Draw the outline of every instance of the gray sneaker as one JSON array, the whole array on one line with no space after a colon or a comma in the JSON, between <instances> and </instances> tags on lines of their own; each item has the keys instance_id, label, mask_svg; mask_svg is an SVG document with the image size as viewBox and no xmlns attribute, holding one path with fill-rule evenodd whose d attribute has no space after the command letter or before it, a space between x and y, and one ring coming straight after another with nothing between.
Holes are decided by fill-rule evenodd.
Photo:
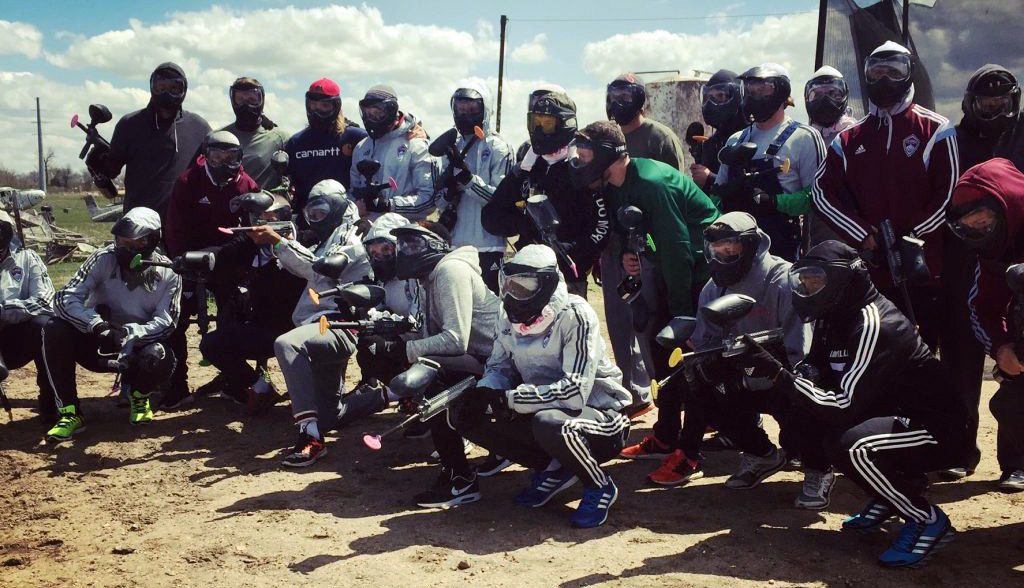
<instances>
[{"instance_id":1,"label":"gray sneaker","mask_svg":"<svg viewBox=\"0 0 1024 588\"><path fill-rule=\"evenodd\" d=\"M1013 470L1015 471L1005 473L999 483L999 489L1006 492L1017 492L1024 491L1024 470Z\"/></svg>"},{"instance_id":2,"label":"gray sneaker","mask_svg":"<svg viewBox=\"0 0 1024 588\"><path fill-rule=\"evenodd\" d=\"M821 510L827 508L830 503L830 493L836 482L836 474L831 470L823 471L808 469L804 473L804 480L801 493L795 500L795 507L800 509L813 510Z\"/></svg>"},{"instance_id":3,"label":"gray sneaker","mask_svg":"<svg viewBox=\"0 0 1024 588\"><path fill-rule=\"evenodd\" d=\"M725 484L726 488L738 490L752 489L765 479L782 469L786 463L786 459L783 450L776 448L767 456L761 457L745 452L743 453L739 472L728 478Z\"/></svg>"}]
</instances>

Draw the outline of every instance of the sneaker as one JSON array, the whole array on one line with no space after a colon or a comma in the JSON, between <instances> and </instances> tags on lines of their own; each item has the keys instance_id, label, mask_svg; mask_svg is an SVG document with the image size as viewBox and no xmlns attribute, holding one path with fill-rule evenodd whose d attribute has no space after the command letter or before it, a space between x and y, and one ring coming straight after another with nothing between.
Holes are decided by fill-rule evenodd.
<instances>
[{"instance_id":1,"label":"sneaker","mask_svg":"<svg viewBox=\"0 0 1024 588\"><path fill-rule=\"evenodd\" d=\"M442 468L441 474L430 489L414 497L414 503L423 508L448 508L478 501L481 497L475 473L466 476L458 475L449 469Z\"/></svg>"},{"instance_id":2,"label":"sneaker","mask_svg":"<svg viewBox=\"0 0 1024 588\"><path fill-rule=\"evenodd\" d=\"M179 408L192 402L193 398L187 386L181 387L173 387L164 392L159 403L159 409L165 411Z\"/></svg>"},{"instance_id":3,"label":"sneaker","mask_svg":"<svg viewBox=\"0 0 1024 588\"><path fill-rule=\"evenodd\" d=\"M149 395L144 395L138 391L132 391L130 395L130 409L129 422L133 425L148 424L152 421L154 416L151 407Z\"/></svg>"},{"instance_id":4,"label":"sneaker","mask_svg":"<svg viewBox=\"0 0 1024 588\"><path fill-rule=\"evenodd\" d=\"M531 477L530 486L518 494L515 498L515 502L519 505L532 508L538 508L544 506L556 495L572 486L578 481L578 477L570 472L564 466L556 470L536 473Z\"/></svg>"},{"instance_id":5,"label":"sneaker","mask_svg":"<svg viewBox=\"0 0 1024 588\"><path fill-rule=\"evenodd\" d=\"M578 528L591 528L601 526L607 520L609 509L616 500L618 495L618 489L610 478L605 486L597 488L586 488L579 505L576 510L570 518L572 525Z\"/></svg>"},{"instance_id":6,"label":"sneaker","mask_svg":"<svg viewBox=\"0 0 1024 588\"><path fill-rule=\"evenodd\" d=\"M895 510L889 504L873 498L862 511L845 519L840 527L844 531L854 531L863 533L877 530L895 514Z\"/></svg>"},{"instance_id":7,"label":"sneaker","mask_svg":"<svg viewBox=\"0 0 1024 588\"><path fill-rule=\"evenodd\" d=\"M323 440L303 432L299 434L299 438L291 453L282 460L282 465L286 467L296 468L309 466L313 464L328 452Z\"/></svg>"},{"instance_id":8,"label":"sneaker","mask_svg":"<svg viewBox=\"0 0 1024 588\"><path fill-rule=\"evenodd\" d=\"M484 478L493 476L499 473L511 465L513 461L490 452L477 469L477 475Z\"/></svg>"},{"instance_id":9,"label":"sneaker","mask_svg":"<svg viewBox=\"0 0 1024 588\"><path fill-rule=\"evenodd\" d=\"M662 443L653 435L647 435L638 443L634 445L626 447L620 452L619 457L626 459L652 459L662 460L672 454L672 450L670 446Z\"/></svg>"},{"instance_id":10,"label":"sneaker","mask_svg":"<svg viewBox=\"0 0 1024 588\"><path fill-rule=\"evenodd\" d=\"M883 566L898 568L915 568L923 566L936 552L954 539L955 531L945 513L937 507L932 506L936 516L936 521L929 523L910 521L906 522L901 529L897 538L887 551L881 554L879 561Z\"/></svg>"},{"instance_id":11,"label":"sneaker","mask_svg":"<svg viewBox=\"0 0 1024 588\"><path fill-rule=\"evenodd\" d=\"M403 437L406 439L423 439L429 437L431 433L430 429L431 425L427 422L419 421L414 421L403 430Z\"/></svg>"},{"instance_id":12,"label":"sneaker","mask_svg":"<svg viewBox=\"0 0 1024 588\"><path fill-rule=\"evenodd\" d=\"M1005 473L1001 478L999 484L999 489L1006 492L1017 492L1024 491L1024 470L1013 470L1015 471Z\"/></svg>"},{"instance_id":13,"label":"sneaker","mask_svg":"<svg viewBox=\"0 0 1024 588\"><path fill-rule=\"evenodd\" d=\"M733 451L738 450L738 446L728 437L720 432L718 432L702 442L701 449L705 451L717 452L722 451Z\"/></svg>"},{"instance_id":14,"label":"sneaker","mask_svg":"<svg viewBox=\"0 0 1024 588\"><path fill-rule=\"evenodd\" d=\"M250 386L246 392L247 399L245 413L251 416L261 415L266 412L275 405L282 401L282 397L277 392L271 384L271 391L264 393L258 393Z\"/></svg>"},{"instance_id":15,"label":"sneaker","mask_svg":"<svg viewBox=\"0 0 1024 588\"><path fill-rule=\"evenodd\" d=\"M647 475L647 479L654 484L662 486L677 486L703 477L704 474L699 460L693 461L687 459L683 451L678 449L664 459L658 469Z\"/></svg>"},{"instance_id":16,"label":"sneaker","mask_svg":"<svg viewBox=\"0 0 1024 588\"><path fill-rule=\"evenodd\" d=\"M789 472L802 471L804 466L801 458L797 457L788 458L783 470Z\"/></svg>"},{"instance_id":17,"label":"sneaker","mask_svg":"<svg viewBox=\"0 0 1024 588\"><path fill-rule=\"evenodd\" d=\"M631 421L637 420L644 415L652 411L655 407L653 402L648 401L635 404L629 406L624 409L623 412Z\"/></svg>"},{"instance_id":18,"label":"sneaker","mask_svg":"<svg viewBox=\"0 0 1024 588\"><path fill-rule=\"evenodd\" d=\"M949 481L954 481L966 478L974 473L974 470L963 467L957 467L944 470L939 472L938 475L941 479Z\"/></svg>"},{"instance_id":19,"label":"sneaker","mask_svg":"<svg viewBox=\"0 0 1024 588\"><path fill-rule=\"evenodd\" d=\"M46 433L46 440L51 443L58 444L71 440L73 436L83 432L86 430L83 418L77 412L75 405L68 405L58 409L59 419L55 425Z\"/></svg>"},{"instance_id":20,"label":"sneaker","mask_svg":"<svg viewBox=\"0 0 1024 588\"><path fill-rule=\"evenodd\" d=\"M739 472L728 478L725 484L726 488L737 490L753 489L765 479L781 470L786 462L784 452L775 447L767 457L759 457L750 453L743 452Z\"/></svg>"},{"instance_id":21,"label":"sneaker","mask_svg":"<svg viewBox=\"0 0 1024 588\"><path fill-rule=\"evenodd\" d=\"M824 471L808 469L804 473L804 480L801 492L795 500L795 507L800 509L813 510L821 510L827 508L830 503L830 493L836 482L836 476L833 470Z\"/></svg>"}]
</instances>

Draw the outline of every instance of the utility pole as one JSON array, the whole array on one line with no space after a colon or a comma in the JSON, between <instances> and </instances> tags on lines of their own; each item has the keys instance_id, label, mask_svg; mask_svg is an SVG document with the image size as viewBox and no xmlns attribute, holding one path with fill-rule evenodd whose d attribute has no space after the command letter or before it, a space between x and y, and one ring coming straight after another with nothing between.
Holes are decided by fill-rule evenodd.
<instances>
[{"instance_id":1,"label":"utility pole","mask_svg":"<svg viewBox=\"0 0 1024 588\"><path fill-rule=\"evenodd\" d=\"M500 42L499 65L497 93L496 128L496 132L500 133L501 123L501 112L503 88L504 63L506 40L506 31L508 20L507 15L501 15L500 20Z\"/></svg>"},{"instance_id":2,"label":"utility pole","mask_svg":"<svg viewBox=\"0 0 1024 588\"><path fill-rule=\"evenodd\" d=\"M39 188L45 192L47 188L46 181L46 174L43 150L43 143L41 127L40 104L40 98L36 96L37 133L38 145L38 162Z\"/></svg>"}]
</instances>

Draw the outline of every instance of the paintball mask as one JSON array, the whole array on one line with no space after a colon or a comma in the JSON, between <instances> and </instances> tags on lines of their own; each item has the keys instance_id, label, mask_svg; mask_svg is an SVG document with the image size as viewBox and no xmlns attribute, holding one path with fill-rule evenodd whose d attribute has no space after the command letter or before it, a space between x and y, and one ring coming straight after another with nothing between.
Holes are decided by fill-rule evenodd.
<instances>
[{"instance_id":1,"label":"paintball mask","mask_svg":"<svg viewBox=\"0 0 1024 588\"><path fill-rule=\"evenodd\" d=\"M329 131L334 129L341 111L340 86L335 82L327 78L323 78L312 83L305 95L305 103L307 119L310 128L321 131Z\"/></svg>"},{"instance_id":2,"label":"paintball mask","mask_svg":"<svg viewBox=\"0 0 1024 588\"><path fill-rule=\"evenodd\" d=\"M912 57L907 49L890 41L878 48L864 61L864 77L866 84L866 92L872 103L881 108L888 108L897 104L906 96L912 86L913 61Z\"/></svg>"},{"instance_id":3,"label":"paintball mask","mask_svg":"<svg viewBox=\"0 0 1024 588\"><path fill-rule=\"evenodd\" d=\"M156 108L177 111L183 103L187 89L187 82L182 73L173 66L161 66L151 75L150 82L151 100Z\"/></svg>"},{"instance_id":4,"label":"paintball mask","mask_svg":"<svg viewBox=\"0 0 1024 588\"><path fill-rule=\"evenodd\" d=\"M749 272L757 253L761 239L756 226L740 230L722 222L715 222L704 231L704 253L709 265L711 276L716 285L723 288L736 284ZM749 217L746 213L733 212L728 214L737 215L742 214ZM753 225L752 216L750 220Z\"/></svg>"},{"instance_id":5,"label":"paintball mask","mask_svg":"<svg viewBox=\"0 0 1024 588\"><path fill-rule=\"evenodd\" d=\"M947 210L947 224L954 234L965 243L968 248L981 254L996 255L1004 248L1007 240L1007 228L1006 215L1001 204L995 196L987 195L982 198L955 206L950 206Z\"/></svg>"},{"instance_id":6,"label":"paintball mask","mask_svg":"<svg viewBox=\"0 0 1024 588\"><path fill-rule=\"evenodd\" d=\"M857 280L869 281L866 265L853 249L836 241L826 241L809 250L807 255L796 262L790 269L790 279L793 296L793 308L805 323L826 317L841 306L844 297Z\"/></svg>"},{"instance_id":7,"label":"paintball mask","mask_svg":"<svg viewBox=\"0 0 1024 588\"><path fill-rule=\"evenodd\" d=\"M544 89L533 92L529 97L527 119L527 127L533 152L540 156L553 154L570 144L577 131L576 104L563 92Z\"/></svg>"},{"instance_id":8,"label":"paintball mask","mask_svg":"<svg viewBox=\"0 0 1024 588\"><path fill-rule=\"evenodd\" d=\"M756 122L764 122L771 118L787 101L791 94L790 80L787 73L782 67L774 64L765 64L748 70L741 75L742 105L744 116Z\"/></svg>"},{"instance_id":9,"label":"paintball mask","mask_svg":"<svg viewBox=\"0 0 1024 588\"><path fill-rule=\"evenodd\" d=\"M628 153L624 142L598 141L593 141L586 135L582 133L576 133L576 153L569 161L569 172L572 185L577 189L582 189L590 186L602 180L604 173L613 163Z\"/></svg>"},{"instance_id":10,"label":"paintball mask","mask_svg":"<svg viewBox=\"0 0 1024 588\"><path fill-rule=\"evenodd\" d=\"M641 113L647 98L644 84L642 80L633 74L624 74L609 84L606 91L606 115L620 125L630 124Z\"/></svg>"},{"instance_id":11,"label":"paintball mask","mask_svg":"<svg viewBox=\"0 0 1024 588\"><path fill-rule=\"evenodd\" d=\"M370 137L376 140L381 138L394 129L399 117L399 107L396 93L390 86L382 85L377 85L370 88L359 103L360 111L363 123Z\"/></svg>"},{"instance_id":12,"label":"paintball mask","mask_svg":"<svg viewBox=\"0 0 1024 588\"><path fill-rule=\"evenodd\" d=\"M485 107L483 97L478 91L468 88L458 88L452 96L450 105L452 110L455 127L461 135L466 136L474 134L474 127L483 127L485 118Z\"/></svg>"},{"instance_id":13,"label":"paintball mask","mask_svg":"<svg viewBox=\"0 0 1024 588\"><path fill-rule=\"evenodd\" d=\"M500 293L503 307L510 322L527 326L532 325L542 317L544 309L549 303L559 281L556 259L552 253L549 266L537 267L532 264L517 263L514 259L503 265L499 277Z\"/></svg>"},{"instance_id":14,"label":"paintball mask","mask_svg":"<svg viewBox=\"0 0 1024 588\"><path fill-rule=\"evenodd\" d=\"M223 187L236 179L241 168L242 152L241 144L233 134L227 131L216 131L207 135L204 145L203 151L206 173L213 184L218 187Z\"/></svg>"},{"instance_id":15,"label":"paintball mask","mask_svg":"<svg viewBox=\"0 0 1024 588\"><path fill-rule=\"evenodd\" d=\"M838 71L826 66L818 70L817 75L805 84L804 94L806 109L811 122L822 127L829 127L835 124L846 111L848 106L848 86Z\"/></svg>"},{"instance_id":16,"label":"paintball mask","mask_svg":"<svg viewBox=\"0 0 1024 588\"><path fill-rule=\"evenodd\" d=\"M701 89L701 109L704 120L710 125L718 129L727 127L740 111L741 105L741 87L735 74L727 70L719 70Z\"/></svg>"},{"instance_id":17,"label":"paintball mask","mask_svg":"<svg viewBox=\"0 0 1024 588\"><path fill-rule=\"evenodd\" d=\"M408 225L390 231L397 239L397 251L395 271L397 279L420 279L426 277L449 250L448 243L440 236L426 228L418 225Z\"/></svg>"},{"instance_id":18,"label":"paintball mask","mask_svg":"<svg viewBox=\"0 0 1024 588\"><path fill-rule=\"evenodd\" d=\"M238 78L229 89L229 96L232 108L239 126L245 129L255 129L259 124L262 118L265 101L264 87L256 80L249 78Z\"/></svg>"}]
</instances>

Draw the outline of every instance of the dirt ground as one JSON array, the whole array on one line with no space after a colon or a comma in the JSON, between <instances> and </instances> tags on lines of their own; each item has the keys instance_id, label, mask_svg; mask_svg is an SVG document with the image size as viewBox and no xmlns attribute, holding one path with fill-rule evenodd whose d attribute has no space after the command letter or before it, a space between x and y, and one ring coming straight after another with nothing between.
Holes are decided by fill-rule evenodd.
<instances>
[{"instance_id":1,"label":"dirt ground","mask_svg":"<svg viewBox=\"0 0 1024 588\"><path fill-rule=\"evenodd\" d=\"M0 587L55 586L458 586L745 586L749 585L856 586L1024 586L1024 495L1008 496L995 491L994 420L984 410L980 438L985 456L978 473L963 482L934 484L931 496L947 510L959 532L956 541L924 570L884 571L874 561L887 544L887 535L845 536L837 530L843 517L863 506L863 496L850 481L839 480L830 510L821 514L792 509L801 476L782 472L751 492L728 491L721 484L739 463L737 454L709 454L706 477L684 488L654 489L642 483L653 462L612 462L607 468L620 487L620 496L605 527L575 531L567 521L580 496L578 487L536 512L513 507L512 498L528 480L518 467L482 482L483 501L448 511L415 509L409 499L434 479L430 441L389 440L378 454L367 450L359 440L363 431L378 431L397 421L392 410L329 438L329 455L308 470L288 471L278 465L282 449L290 445L295 435L286 404L259 418L244 418L239 408L217 398L204 398L187 410L159 415L151 426L134 430L108 393L113 376L79 372L89 430L70 444L53 450L41 443L43 428L34 412L34 373L29 367L13 374L6 387L15 404L14 422L0 425ZM649 430L654 415L648 415L631 433L636 440ZM211 368L193 368L193 385L211 378ZM987 382L983 407L995 387Z\"/></svg>"}]
</instances>

